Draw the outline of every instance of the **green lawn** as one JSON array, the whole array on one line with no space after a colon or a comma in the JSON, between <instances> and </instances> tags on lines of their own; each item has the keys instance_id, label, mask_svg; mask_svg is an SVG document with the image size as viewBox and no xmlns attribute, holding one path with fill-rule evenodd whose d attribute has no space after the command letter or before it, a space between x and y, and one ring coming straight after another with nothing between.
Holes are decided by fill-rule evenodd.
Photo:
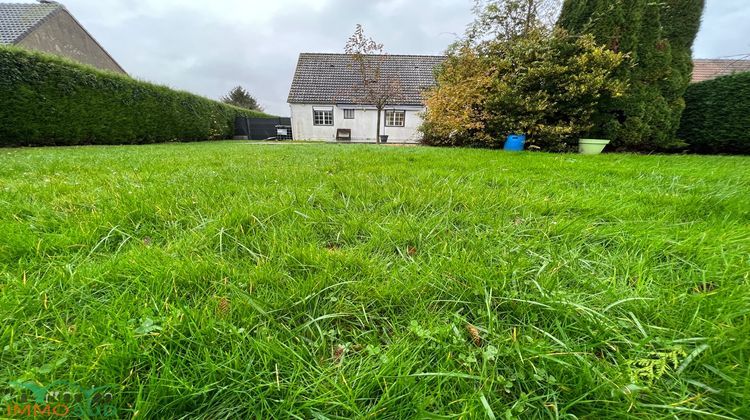
<instances>
[{"instance_id":1,"label":"green lawn","mask_svg":"<svg viewBox=\"0 0 750 420\"><path fill-rule=\"evenodd\" d=\"M63 379L87 388L108 385L118 417L159 418L373 418L442 417L599 418L750 417L750 157L512 154L497 151L326 145L257 145L223 142L142 146L0 150L0 417L24 395L18 384L31 381L47 387ZM474 343L467 325L476 326L481 343Z\"/></svg>"}]
</instances>

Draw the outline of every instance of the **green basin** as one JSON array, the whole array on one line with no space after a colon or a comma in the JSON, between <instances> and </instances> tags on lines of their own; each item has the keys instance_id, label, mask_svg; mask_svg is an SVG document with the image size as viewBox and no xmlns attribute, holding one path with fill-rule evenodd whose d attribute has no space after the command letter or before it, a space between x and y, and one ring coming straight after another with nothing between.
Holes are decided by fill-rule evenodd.
<instances>
[{"instance_id":1,"label":"green basin","mask_svg":"<svg viewBox=\"0 0 750 420\"><path fill-rule=\"evenodd\" d=\"M610 140L600 139L580 139L579 144L579 153L586 155L595 155L599 154L603 151L604 147L610 143Z\"/></svg>"}]
</instances>

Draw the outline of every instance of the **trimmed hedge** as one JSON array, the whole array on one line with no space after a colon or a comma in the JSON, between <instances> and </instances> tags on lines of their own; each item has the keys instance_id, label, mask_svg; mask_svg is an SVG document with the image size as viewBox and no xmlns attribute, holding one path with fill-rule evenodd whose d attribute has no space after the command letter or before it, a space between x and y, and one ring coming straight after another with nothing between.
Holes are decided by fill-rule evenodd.
<instances>
[{"instance_id":1,"label":"trimmed hedge","mask_svg":"<svg viewBox=\"0 0 750 420\"><path fill-rule=\"evenodd\" d=\"M692 151L700 153L717 153L750 154L750 72L721 77L691 85L686 92L685 98L687 106L682 118L681 127L679 133L680 138L689 144Z\"/></svg>"},{"instance_id":2,"label":"trimmed hedge","mask_svg":"<svg viewBox=\"0 0 750 420\"><path fill-rule=\"evenodd\" d=\"M0 47L0 146L107 144L136 144L175 141L188 141L231 138L235 116L263 117L268 115L217 102L192 94L136 80L124 75L102 71L54 56L13 47Z\"/></svg>"}]
</instances>

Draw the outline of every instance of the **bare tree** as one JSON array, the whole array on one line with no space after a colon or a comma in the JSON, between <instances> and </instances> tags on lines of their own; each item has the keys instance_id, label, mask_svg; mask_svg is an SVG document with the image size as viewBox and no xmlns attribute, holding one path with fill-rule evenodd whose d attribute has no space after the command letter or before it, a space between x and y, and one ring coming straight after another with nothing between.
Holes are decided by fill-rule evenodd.
<instances>
[{"instance_id":1,"label":"bare tree","mask_svg":"<svg viewBox=\"0 0 750 420\"><path fill-rule=\"evenodd\" d=\"M467 40L473 44L479 44L488 38L493 39L509 40L528 35L531 31L546 30L551 30L554 25L561 8L562 0L475 0L473 11L476 17L474 22L467 28L466 35Z\"/></svg>"},{"instance_id":2,"label":"bare tree","mask_svg":"<svg viewBox=\"0 0 750 420\"><path fill-rule=\"evenodd\" d=\"M402 96L402 88L398 74L385 75L383 71L384 64L388 60L388 56L383 49L383 45L366 36L361 24L357 24L354 34L348 40L345 47L345 53L352 56L352 66L356 70L360 79L349 96L352 100L361 105L374 106L377 112L376 142L380 143L381 124L383 111L387 105L396 105Z\"/></svg>"}]
</instances>

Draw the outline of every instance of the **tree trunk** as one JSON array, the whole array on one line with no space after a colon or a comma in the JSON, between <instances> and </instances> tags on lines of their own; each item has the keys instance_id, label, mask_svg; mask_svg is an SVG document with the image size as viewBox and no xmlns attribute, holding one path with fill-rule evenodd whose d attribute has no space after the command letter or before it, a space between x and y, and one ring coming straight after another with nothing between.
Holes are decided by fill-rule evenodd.
<instances>
[{"instance_id":1,"label":"tree trunk","mask_svg":"<svg viewBox=\"0 0 750 420\"><path fill-rule=\"evenodd\" d=\"M528 35L530 33L533 16L533 6L534 8L533 0L527 0L526 16L525 29L524 36Z\"/></svg>"},{"instance_id":2,"label":"tree trunk","mask_svg":"<svg viewBox=\"0 0 750 420\"><path fill-rule=\"evenodd\" d=\"M377 120L376 139L376 144L380 144L380 134L381 114L382 110L381 108L377 108Z\"/></svg>"}]
</instances>

